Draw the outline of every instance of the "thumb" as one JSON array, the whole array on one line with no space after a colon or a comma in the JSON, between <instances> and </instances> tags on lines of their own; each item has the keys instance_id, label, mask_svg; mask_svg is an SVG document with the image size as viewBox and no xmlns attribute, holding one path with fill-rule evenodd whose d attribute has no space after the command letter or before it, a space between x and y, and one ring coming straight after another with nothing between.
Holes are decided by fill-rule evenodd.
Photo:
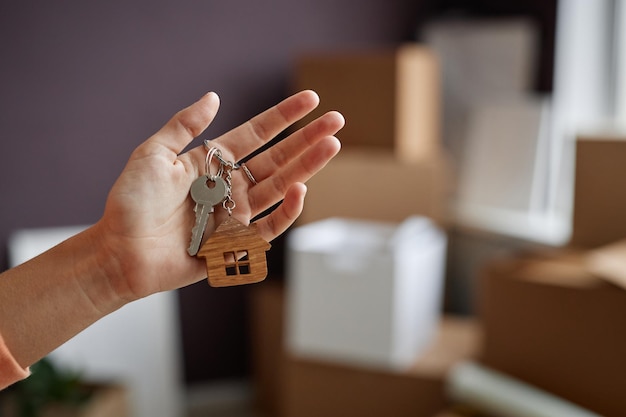
<instances>
[{"instance_id":1,"label":"thumb","mask_svg":"<svg viewBox=\"0 0 626 417\"><path fill-rule=\"evenodd\" d=\"M164 146L178 155L193 139L201 134L209 125L213 120L218 110L220 101L218 96L215 92L210 92L188 107L178 112L155 134L146 142L156 143Z\"/></svg>"}]
</instances>

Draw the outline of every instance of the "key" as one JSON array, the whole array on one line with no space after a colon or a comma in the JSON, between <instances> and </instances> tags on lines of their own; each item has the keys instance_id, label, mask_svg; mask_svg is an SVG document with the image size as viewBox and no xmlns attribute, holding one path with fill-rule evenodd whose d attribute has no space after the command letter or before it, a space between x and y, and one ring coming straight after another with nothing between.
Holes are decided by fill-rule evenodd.
<instances>
[{"instance_id":1,"label":"key","mask_svg":"<svg viewBox=\"0 0 626 417\"><path fill-rule=\"evenodd\" d=\"M192 230L191 242L188 251L189 255L193 256L197 254L208 222L209 216L214 210L214 206L222 202L226 197L228 190L227 184L223 178L218 176L212 178L206 175L198 177L192 184L190 191L191 197L196 203L194 210L196 214L196 219L195 224Z\"/></svg>"}]
</instances>

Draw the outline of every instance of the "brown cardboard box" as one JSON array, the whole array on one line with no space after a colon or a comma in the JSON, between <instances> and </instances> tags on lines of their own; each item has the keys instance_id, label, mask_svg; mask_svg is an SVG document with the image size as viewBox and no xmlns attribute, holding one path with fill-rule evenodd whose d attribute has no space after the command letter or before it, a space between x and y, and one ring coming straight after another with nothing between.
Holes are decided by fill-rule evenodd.
<instances>
[{"instance_id":1,"label":"brown cardboard box","mask_svg":"<svg viewBox=\"0 0 626 417\"><path fill-rule=\"evenodd\" d=\"M626 138L598 138L584 137L577 140L573 216L573 227L571 241L571 246L586 248L600 246L626 237L626 221L624 215L626 211Z\"/></svg>"},{"instance_id":2,"label":"brown cardboard box","mask_svg":"<svg viewBox=\"0 0 626 417\"><path fill-rule=\"evenodd\" d=\"M623 392L626 380L626 291L590 274L584 267L585 254L575 253L519 257L489 262L482 272L481 281L480 308L484 333L483 363L488 366L605 416L626 416L626 397Z\"/></svg>"},{"instance_id":3,"label":"brown cardboard box","mask_svg":"<svg viewBox=\"0 0 626 417\"><path fill-rule=\"evenodd\" d=\"M416 163L404 163L397 160L392 152L383 150L378 151L361 149L344 149L321 171L309 180L306 200L303 212L298 221L300 225L332 217L344 217L365 220L401 222L411 215L422 215L430 218L440 224L444 224L447 201L451 187L450 173L448 162L442 155L434 156Z\"/></svg>"},{"instance_id":4,"label":"brown cardboard box","mask_svg":"<svg viewBox=\"0 0 626 417\"><path fill-rule=\"evenodd\" d=\"M450 410L446 410L439 413L432 417L466 417L466 415Z\"/></svg>"},{"instance_id":5,"label":"brown cardboard box","mask_svg":"<svg viewBox=\"0 0 626 417\"><path fill-rule=\"evenodd\" d=\"M437 339L431 348L419 359L410 371L403 373L394 373L305 360L289 357L286 361L283 400L283 417L316 417L320 416L333 417L378 417L383 416L406 417L430 417L446 406L445 377L450 368L459 361L471 358L477 354L480 341L480 331L475 322L470 320L448 317L442 321Z\"/></svg>"},{"instance_id":6,"label":"brown cardboard box","mask_svg":"<svg viewBox=\"0 0 626 417\"><path fill-rule=\"evenodd\" d=\"M432 417L501 417L503 416L488 415L484 413L465 407L458 406L456 407L452 407L449 409L444 410Z\"/></svg>"},{"instance_id":7,"label":"brown cardboard box","mask_svg":"<svg viewBox=\"0 0 626 417\"><path fill-rule=\"evenodd\" d=\"M426 47L415 44L408 44L392 50L310 54L299 58L296 63L294 90L313 89L321 96L321 103L317 110L302 122L299 126L330 110L338 110L346 117L346 125L339 134L345 147L354 146L393 149L399 159L407 161L419 160L440 149L440 92L439 65L432 51Z\"/></svg>"},{"instance_id":8,"label":"brown cardboard box","mask_svg":"<svg viewBox=\"0 0 626 417\"><path fill-rule=\"evenodd\" d=\"M273 417L279 415L281 396L281 386L283 378L283 371L285 356L283 344L283 336L285 301L285 293L283 285L279 282L267 280L261 284L251 288L251 304L250 313L252 348L252 375L254 390L255 409L264 415Z\"/></svg>"}]
</instances>

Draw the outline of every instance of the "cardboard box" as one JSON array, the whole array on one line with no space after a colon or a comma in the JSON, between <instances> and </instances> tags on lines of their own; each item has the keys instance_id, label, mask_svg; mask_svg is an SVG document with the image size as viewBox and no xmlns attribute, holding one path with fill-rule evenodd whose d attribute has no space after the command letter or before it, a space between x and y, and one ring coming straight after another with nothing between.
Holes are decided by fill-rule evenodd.
<instances>
[{"instance_id":1,"label":"cardboard box","mask_svg":"<svg viewBox=\"0 0 626 417\"><path fill-rule=\"evenodd\" d=\"M593 275L585 269L585 254L575 252L566 254L518 257L490 262L482 271L481 282L480 307L485 339L482 360L484 364L604 416L620 416L626 414L626 397L622 394L626 376L626 291Z\"/></svg>"},{"instance_id":2,"label":"cardboard box","mask_svg":"<svg viewBox=\"0 0 626 417\"><path fill-rule=\"evenodd\" d=\"M435 55L428 48L415 44L408 44L392 50L311 54L300 57L296 62L294 90L313 89L321 96L321 102L318 109L296 126L300 126L330 110L339 110L345 117L347 122L340 135L344 146L370 147L380 149L394 150L399 159L407 161L420 160L439 150L440 144L440 91L439 68Z\"/></svg>"},{"instance_id":3,"label":"cardboard box","mask_svg":"<svg viewBox=\"0 0 626 417\"><path fill-rule=\"evenodd\" d=\"M398 373L371 370L317 361L309 361L289 356L286 361L284 389L283 417L378 417L382 416L407 417L431 417L448 405L445 390L445 378L450 368L460 361L475 357L480 345L480 330L475 321L447 316L441 323L437 338L426 353L420 357L409 371Z\"/></svg>"},{"instance_id":4,"label":"cardboard box","mask_svg":"<svg viewBox=\"0 0 626 417\"><path fill-rule=\"evenodd\" d=\"M261 284L251 287L250 305L251 347L251 365L254 401L255 410L266 416L279 416L282 396L281 392L285 357L284 342L284 318L285 292L283 284L275 280L267 280Z\"/></svg>"},{"instance_id":5,"label":"cardboard box","mask_svg":"<svg viewBox=\"0 0 626 417\"><path fill-rule=\"evenodd\" d=\"M577 140L576 147L574 196L573 209L573 228L570 244L576 247L589 248L608 244L620 239L626 238L626 222L624 218L626 211L626 166L626 138L602 138L582 137Z\"/></svg>"},{"instance_id":6,"label":"cardboard box","mask_svg":"<svg viewBox=\"0 0 626 417\"><path fill-rule=\"evenodd\" d=\"M324 220L295 228L287 237L287 325L286 344L288 352L296 356L384 369L406 369L431 341L438 324L441 310L446 252L446 235L431 221L425 217L413 216L400 223L385 223L336 218Z\"/></svg>"},{"instance_id":7,"label":"cardboard box","mask_svg":"<svg viewBox=\"0 0 626 417\"><path fill-rule=\"evenodd\" d=\"M428 217L442 225L446 223L447 202L451 189L451 181L450 168L445 157L441 155L436 156L414 163L402 163L390 152L381 151L344 149L321 171L307 182L308 190L303 211L298 221L300 225L332 217L346 217L365 220L400 222L412 215L420 215Z\"/></svg>"},{"instance_id":8,"label":"cardboard box","mask_svg":"<svg viewBox=\"0 0 626 417\"><path fill-rule=\"evenodd\" d=\"M431 417L505 417L503 416L498 416L491 414L486 414L475 410L469 407L459 406L454 406L444 410Z\"/></svg>"}]
</instances>

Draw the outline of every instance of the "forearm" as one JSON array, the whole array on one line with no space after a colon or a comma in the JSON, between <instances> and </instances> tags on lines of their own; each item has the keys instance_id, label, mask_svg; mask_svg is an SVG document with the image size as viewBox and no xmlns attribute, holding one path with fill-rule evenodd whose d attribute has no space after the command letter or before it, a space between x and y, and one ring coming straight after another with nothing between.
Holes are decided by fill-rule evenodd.
<instances>
[{"instance_id":1,"label":"forearm","mask_svg":"<svg viewBox=\"0 0 626 417\"><path fill-rule=\"evenodd\" d=\"M97 233L93 228L88 230L66 241L33 259L0 275L0 331L8 348L19 364L26 368L102 317L121 307L124 303L111 288L109 276L110 271L102 261L103 257L97 238Z\"/></svg>"}]
</instances>

